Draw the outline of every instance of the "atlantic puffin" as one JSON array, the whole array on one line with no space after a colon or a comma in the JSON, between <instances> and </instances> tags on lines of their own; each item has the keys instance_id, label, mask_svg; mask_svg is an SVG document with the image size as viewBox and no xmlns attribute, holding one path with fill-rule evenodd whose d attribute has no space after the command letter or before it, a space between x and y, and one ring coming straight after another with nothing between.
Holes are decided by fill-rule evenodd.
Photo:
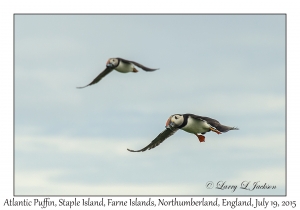
<instances>
[{"instance_id":1,"label":"atlantic puffin","mask_svg":"<svg viewBox=\"0 0 300 210\"><path fill-rule=\"evenodd\" d=\"M218 134L232 130L240 130L236 127L232 127L223 125L218 121L214 119L207 117L200 116L192 114L174 114L169 117L166 123L166 129L162 132L147 146L139 150L135 150L127 149L128 151L133 152L143 152L154 148L164 141L166 139L172 135L179 129L181 129L189 133L195 134L200 142L204 142L205 138L204 133L212 131Z\"/></svg>"},{"instance_id":2,"label":"atlantic puffin","mask_svg":"<svg viewBox=\"0 0 300 210\"><path fill-rule=\"evenodd\" d=\"M97 83L104 77L112 71L115 70L122 73L134 72L135 73L139 71L134 67L136 66L146 71L154 71L159 69L154 69L146 67L134 61L127 60L122 58L109 58L106 64L106 69L101 72L91 83L85 86L76 88L83 88Z\"/></svg>"}]
</instances>

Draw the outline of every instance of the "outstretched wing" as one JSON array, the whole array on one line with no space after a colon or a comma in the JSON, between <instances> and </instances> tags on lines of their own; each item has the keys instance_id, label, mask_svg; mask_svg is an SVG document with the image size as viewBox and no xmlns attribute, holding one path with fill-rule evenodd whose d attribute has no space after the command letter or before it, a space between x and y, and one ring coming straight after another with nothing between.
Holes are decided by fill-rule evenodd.
<instances>
[{"instance_id":1,"label":"outstretched wing","mask_svg":"<svg viewBox=\"0 0 300 210\"><path fill-rule=\"evenodd\" d=\"M219 131L222 132L226 132L230 130L238 130L238 128L234 127L227 126L223 125L218 121L214 119L207 117L200 116L192 114L187 114L190 116L195 119L202 120L203 122L203 120L207 122L209 124L214 127Z\"/></svg>"},{"instance_id":2,"label":"outstretched wing","mask_svg":"<svg viewBox=\"0 0 300 210\"><path fill-rule=\"evenodd\" d=\"M91 85L96 84L98 82L104 77L108 74L114 69L112 68L107 67L107 68L100 73L91 83L85 86L81 87L76 87L79 88L84 88Z\"/></svg>"},{"instance_id":3,"label":"outstretched wing","mask_svg":"<svg viewBox=\"0 0 300 210\"><path fill-rule=\"evenodd\" d=\"M197 119L202 121L206 121L206 122L214 127L218 127L216 126L220 125L219 121L216 120L208 117L205 117L192 114L186 114L195 119Z\"/></svg>"},{"instance_id":4,"label":"outstretched wing","mask_svg":"<svg viewBox=\"0 0 300 210\"><path fill-rule=\"evenodd\" d=\"M222 132L227 132L231 130L238 130L240 129L236 127L232 127L223 125L220 124L217 128L216 126L217 130L218 130Z\"/></svg>"},{"instance_id":5,"label":"outstretched wing","mask_svg":"<svg viewBox=\"0 0 300 210\"><path fill-rule=\"evenodd\" d=\"M127 60L122 58L116 58L119 59L125 63L131 63L140 68L146 71L154 71L159 69L155 69L149 68L145 66L134 61Z\"/></svg>"},{"instance_id":6,"label":"outstretched wing","mask_svg":"<svg viewBox=\"0 0 300 210\"><path fill-rule=\"evenodd\" d=\"M166 139L175 133L178 129L179 128L172 128L172 130L169 128L166 129L162 132L147 146L139 150L133 150L127 149L128 151L133 152L143 152L147 150L153 149L154 148L164 141Z\"/></svg>"}]
</instances>

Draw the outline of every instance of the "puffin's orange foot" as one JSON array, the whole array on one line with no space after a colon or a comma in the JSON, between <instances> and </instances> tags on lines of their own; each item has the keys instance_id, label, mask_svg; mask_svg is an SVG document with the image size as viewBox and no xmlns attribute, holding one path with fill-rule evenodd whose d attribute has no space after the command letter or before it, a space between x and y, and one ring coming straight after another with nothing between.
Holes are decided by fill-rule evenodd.
<instances>
[{"instance_id":1,"label":"puffin's orange foot","mask_svg":"<svg viewBox=\"0 0 300 210\"><path fill-rule=\"evenodd\" d=\"M214 127L210 127L210 130L217 133L218 134L223 134L215 128Z\"/></svg>"},{"instance_id":2,"label":"puffin's orange foot","mask_svg":"<svg viewBox=\"0 0 300 210\"><path fill-rule=\"evenodd\" d=\"M139 71L135 68L133 68L133 72L136 73Z\"/></svg>"},{"instance_id":3,"label":"puffin's orange foot","mask_svg":"<svg viewBox=\"0 0 300 210\"><path fill-rule=\"evenodd\" d=\"M194 134L198 137L198 138L200 142L205 142L205 136L201 135Z\"/></svg>"}]
</instances>

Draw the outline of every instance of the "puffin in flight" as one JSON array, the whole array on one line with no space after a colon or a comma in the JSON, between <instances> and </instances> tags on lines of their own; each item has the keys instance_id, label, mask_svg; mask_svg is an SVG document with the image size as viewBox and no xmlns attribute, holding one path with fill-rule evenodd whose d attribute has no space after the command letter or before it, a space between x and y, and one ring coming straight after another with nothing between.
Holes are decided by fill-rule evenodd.
<instances>
[{"instance_id":1,"label":"puffin in flight","mask_svg":"<svg viewBox=\"0 0 300 210\"><path fill-rule=\"evenodd\" d=\"M223 125L218 121L214 119L207 117L200 116L192 114L174 114L169 117L166 123L166 129L162 132L147 146L139 150L135 150L127 149L128 151L133 152L143 152L154 148L164 141L166 139L172 135L179 129L181 129L189 133L195 134L198 138L200 142L205 142L205 136L201 135L206 133L212 131L218 134L222 134L222 132L226 132L230 130L238 130L238 128Z\"/></svg>"},{"instance_id":2,"label":"puffin in flight","mask_svg":"<svg viewBox=\"0 0 300 210\"><path fill-rule=\"evenodd\" d=\"M149 68L134 61L127 60L122 58L111 58L107 61L106 65L106 69L101 72L91 83L85 86L81 87L76 87L78 88L82 88L98 83L99 81L113 70L117 70L119 72L124 73L133 72L135 73L139 71L134 67L136 66L146 71L154 71L158 69L155 69Z\"/></svg>"}]
</instances>

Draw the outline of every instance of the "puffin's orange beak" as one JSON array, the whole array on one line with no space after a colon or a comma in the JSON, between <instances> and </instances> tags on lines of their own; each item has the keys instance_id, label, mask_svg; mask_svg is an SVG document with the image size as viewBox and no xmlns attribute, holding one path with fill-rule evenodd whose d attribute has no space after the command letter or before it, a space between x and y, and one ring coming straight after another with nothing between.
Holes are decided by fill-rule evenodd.
<instances>
[{"instance_id":1,"label":"puffin's orange beak","mask_svg":"<svg viewBox=\"0 0 300 210\"><path fill-rule=\"evenodd\" d=\"M166 123L166 127L169 126L171 118L171 116L167 121Z\"/></svg>"}]
</instances>

